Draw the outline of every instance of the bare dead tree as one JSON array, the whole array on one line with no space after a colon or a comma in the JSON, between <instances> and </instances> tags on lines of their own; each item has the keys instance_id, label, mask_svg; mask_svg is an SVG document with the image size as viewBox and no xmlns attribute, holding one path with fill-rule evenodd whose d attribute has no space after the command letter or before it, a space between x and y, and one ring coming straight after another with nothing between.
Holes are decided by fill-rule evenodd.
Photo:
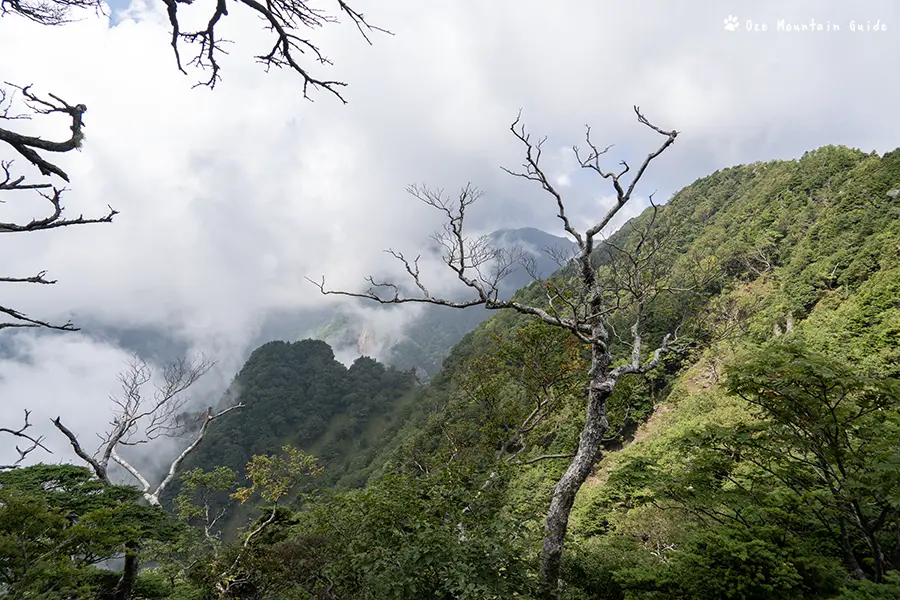
<instances>
[{"instance_id":1,"label":"bare dead tree","mask_svg":"<svg viewBox=\"0 0 900 600\"><path fill-rule=\"evenodd\" d=\"M173 437L185 432L185 424L179 423L178 417L188 400L186 393L215 363L202 356L194 359L180 359L166 366L160 382L153 382L153 371L145 361L135 356L118 378L121 385L121 394L111 396L114 415L106 432L100 435L101 442L94 454L89 454L73 432L64 425L59 417L52 420L55 427L66 436L76 454L89 465L99 479L111 484L109 469L111 461L122 467L137 481L145 499L152 505L159 505L161 495L173 480L182 462L203 440L211 422L233 410L244 406L240 403L215 413L210 407L201 418L200 425L190 444L174 459L161 481L154 487L147 478L119 454L119 448L147 443L162 436ZM152 387L152 394L144 395L146 387Z\"/></svg>"},{"instance_id":2,"label":"bare dead tree","mask_svg":"<svg viewBox=\"0 0 900 600\"><path fill-rule=\"evenodd\" d=\"M205 25L198 29L183 30L180 10L188 6L198 11L196 0L160 0L165 6L171 31L169 40L178 70L187 75L186 66L192 66L209 73L209 77L195 85L213 88L220 79L220 56L227 53L223 48L229 41L219 37L217 28L232 7L237 6L244 10L240 18L245 19L254 16L262 21L264 29L271 32L270 45L253 57L268 71L273 67L290 69L302 77L304 98L310 88L325 90L346 103L340 92L346 83L321 77L313 73L306 62L328 65L333 64L308 34L327 25L339 23L341 16L354 25L367 43L372 44L370 35L375 32L391 34L388 30L370 24L362 13L357 11L343 0L335 0L333 11L320 8L314 0L210 0L205 7ZM105 9L102 0L0 0L0 17L8 13L19 15L42 25L57 26L72 22L74 10L91 9L102 14ZM185 46L192 48L187 56L181 56Z\"/></svg>"},{"instance_id":3,"label":"bare dead tree","mask_svg":"<svg viewBox=\"0 0 900 600\"><path fill-rule=\"evenodd\" d=\"M203 440L211 422L228 413L244 406L242 402L215 413L210 406L201 418L200 425L191 442L171 463L165 475L155 487L142 473L118 453L120 447L147 443L162 436L173 437L184 432L185 424L179 423L178 416L189 400L185 394L196 382L212 368L214 362L201 355L193 359L180 359L166 366L159 382L153 382L153 371L147 363L135 355L118 378L121 385L121 394L111 396L114 416L107 431L100 435L101 442L93 455L87 452L75 433L63 424L59 416L51 422L68 440L77 456L87 463L97 477L108 484L113 484L109 473L110 461L119 465L136 480L144 498L150 505L160 506L160 497L175 477L182 462ZM136 541L125 543L123 570L114 592L115 600L127 600L131 597L139 568L140 546ZM149 385L153 392L146 396L144 391Z\"/></svg>"},{"instance_id":4,"label":"bare dead tree","mask_svg":"<svg viewBox=\"0 0 900 600\"><path fill-rule=\"evenodd\" d=\"M666 131L649 122L635 105L634 110L639 122L664 138L663 144L645 157L628 184L623 179L632 169L624 160L619 171L606 171L599 162L611 147L601 149L592 142L590 127L586 131L587 153L583 155L576 146L573 150L580 166L612 184L617 201L591 228L581 232L571 221L562 196L541 168L542 147L547 138L534 142L521 123L521 113L509 128L525 149L525 160L522 171L505 170L511 175L535 182L553 198L564 230L576 243L578 248L571 275L561 282L547 283L547 308L499 298L498 281L509 268L509 257L500 257L477 241L472 242L464 234L465 212L482 194L467 184L456 199L445 197L442 191L413 185L407 190L417 199L442 212L446 218L445 228L434 237L444 248L444 261L474 294L470 300L453 301L431 295L419 274L418 259L410 261L399 252L390 251L401 263L421 293L417 296L405 296L397 284L367 278L371 288L364 292L337 291L326 288L324 277L318 282L310 280L324 294L364 298L385 304L426 303L459 308L480 305L488 309L508 309L540 319L548 324L565 329L590 348L591 360L588 376L586 418L572 461L554 488L546 520L541 561L541 576L550 594L557 586L569 516L577 493L599 460L608 429L607 403L619 379L624 375L647 373L658 365L675 333L666 335L648 358L644 338L644 319L651 301L667 287L647 272L648 258L656 253L649 231L640 237L635 247L617 248L602 238L602 233L632 197L636 186L651 163L673 144L678 134L675 130ZM610 318L618 314L630 317L630 358L615 367L611 346ZM627 259L600 275L595 259L598 242L611 254L622 254Z\"/></svg>"}]
</instances>

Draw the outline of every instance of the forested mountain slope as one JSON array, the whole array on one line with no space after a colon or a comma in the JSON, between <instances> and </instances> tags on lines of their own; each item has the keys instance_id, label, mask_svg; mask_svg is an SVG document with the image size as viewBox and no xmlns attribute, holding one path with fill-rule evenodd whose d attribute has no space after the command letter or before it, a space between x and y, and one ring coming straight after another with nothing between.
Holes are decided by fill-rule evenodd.
<instances>
[{"instance_id":1,"label":"forested mountain slope","mask_svg":"<svg viewBox=\"0 0 900 600\"><path fill-rule=\"evenodd\" d=\"M800 160L749 164L719 171L681 190L666 204L634 219L596 251L597 269L615 269L615 249L639 243L646 224L658 231L655 272L667 282L667 291L654 299L647 321L650 350L670 331L679 335L659 367L646 376L623 376L609 404L610 437L599 465L577 499L565 550L562 599L889 599L900 594L896 571L900 563L900 385L889 377L900 377L900 150L882 156L831 145L805 154ZM566 465L584 421L586 353L569 334L515 313L498 312L464 337L426 387L415 387L413 377L362 358L346 370L324 342L270 343L257 350L236 378L227 403L239 398L248 406L218 423L188 467L226 465L238 472L252 454L273 454L286 441L321 459L326 469L299 489L321 489L271 513L276 522L249 550L238 545L231 550L250 562L240 597L264 598L274 590L300 598L531 598L539 594L535 568L550 491ZM542 305L546 286L538 281L516 292L520 300ZM184 574L180 590L202 590L208 575ZM609 323L624 338L629 326L627 313ZM616 341L616 360L626 360L630 345Z\"/></svg>"},{"instance_id":2,"label":"forested mountain slope","mask_svg":"<svg viewBox=\"0 0 900 600\"><path fill-rule=\"evenodd\" d=\"M796 336L803 332L817 351L836 352L855 364L872 368L882 375L899 374L897 300L900 295L898 264L900 201L900 151L881 157L842 147L827 147L806 153L801 160L750 164L719 171L683 189L658 211L656 228L666 232L663 261L671 265L674 280L696 279L698 263L706 280L693 287L691 293L662 298L656 308L652 333L656 341L677 325L685 303L694 304L689 335L682 335L683 346L693 346L692 353L672 354L668 360L687 366L714 341L741 344L765 342L790 329ZM471 359L497 350L497 336L509 338L530 319L510 312L495 315L457 344L434 387L443 390L447 379L461 380ZM625 245L651 216L650 209L611 237L610 244ZM519 290L517 298L540 304L545 293L540 282ZM602 246L597 252L598 262L603 263Z\"/></svg>"},{"instance_id":3,"label":"forested mountain slope","mask_svg":"<svg viewBox=\"0 0 900 600\"><path fill-rule=\"evenodd\" d=\"M411 374L388 368L367 357L360 357L348 368L336 360L330 347L322 341L303 340L296 342L269 342L255 350L235 378L225 396L226 402L239 398L245 407L226 416L211 429L203 443L185 462L184 468L226 466L240 472L253 455L266 453L288 444L313 452L326 468L325 481L336 484L341 477L348 477L351 485L363 484L353 473L367 468L371 459L366 449L369 444L378 445L377 437L391 433L391 411L402 412L403 399L414 391L415 379Z\"/></svg>"},{"instance_id":4,"label":"forested mountain slope","mask_svg":"<svg viewBox=\"0 0 900 600\"><path fill-rule=\"evenodd\" d=\"M574 542L567 564L574 593L600 598L800 598L833 596L845 584L855 562L871 577L880 562L898 565L898 394L879 391L877 413L850 400L835 409L832 396L778 396L790 407L804 407L806 416L745 400L726 390L727 372L756 369L747 380L783 386L807 377L852 399L884 377L900 376L900 150L880 156L842 147L823 147L793 161L759 163L722 170L681 190L656 215L658 226L667 232L664 255L675 280L692 292L660 299L654 310L652 336L655 340L683 323L679 342L656 373L622 379L611 404L610 423L624 435L608 444L609 452L577 503L570 537ZM504 504L536 534L551 491L575 445L583 418L583 357L563 333L508 312L492 317L459 343L417 405L421 407L384 454L384 472L435 473L455 464L507 474ZM845 435L846 451L859 461L856 472L840 480L858 514L847 516L827 488L836 484L810 465L776 462L776 456L793 456L805 436L830 435L828 426L812 418L853 407L840 426L861 428ZM514 460L498 461L499 450L534 407L536 395L551 389L557 397L555 409L516 446ZM625 245L653 215L648 211L612 237L612 244ZM521 299L540 303L544 291L538 282L518 292ZM738 453L741 444L763 449L777 443L780 454ZM799 418L801 434L787 435ZM878 539L882 558L871 555ZM763 445L760 436L781 435ZM778 560L791 566L779 573ZM529 463L545 455L563 456Z\"/></svg>"}]
</instances>

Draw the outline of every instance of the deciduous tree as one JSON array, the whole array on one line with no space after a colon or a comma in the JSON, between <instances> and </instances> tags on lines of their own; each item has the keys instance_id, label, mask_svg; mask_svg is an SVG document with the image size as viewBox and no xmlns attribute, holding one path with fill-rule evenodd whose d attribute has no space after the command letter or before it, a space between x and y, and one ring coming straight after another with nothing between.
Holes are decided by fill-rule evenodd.
<instances>
[{"instance_id":1,"label":"deciduous tree","mask_svg":"<svg viewBox=\"0 0 900 600\"><path fill-rule=\"evenodd\" d=\"M644 229L636 233L634 244L623 248L609 243L602 235L625 205L632 200L635 189L651 163L673 144L679 132L656 127L634 106L638 122L661 136L664 141L641 162L629 183L625 178L632 166L622 160L620 170L606 170L599 163L612 146L600 149L592 140L590 127L586 134L587 152L572 148L581 167L612 183L615 200L613 205L594 225L583 231L572 222L563 196L541 166L544 139L534 142L521 123L521 114L509 129L526 150L523 171L505 170L510 174L539 184L553 199L562 227L578 246L569 274L546 283L546 304L542 306L499 297L499 283L523 259L518 253L491 248L487 238L469 239L464 228L467 210L483 195L469 183L455 199L444 195L444 191L416 185L408 187L409 194L446 216L445 228L433 237L444 249L444 261L463 285L473 292L471 299L458 301L431 295L421 275L418 258L408 259L402 252L387 250L400 262L416 289L417 295L407 295L398 283L367 278L371 288L361 293L327 289L324 278L315 284L324 295L334 294L367 299L385 304L428 303L457 308L475 306L516 311L567 331L590 348L591 362L589 369L585 423L571 463L554 488L546 519L540 573L550 593L557 585L569 516L577 493L599 459L609 427L606 405L619 379L626 374L643 374L656 367L676 333L666 334L652 353L646 352L644 320L652 301L669 288L665 271L656 260L661 238L654 230L655 212ZM614 365L611 342L610 318L625 314L631 320L630 358L623 364ZM607 264L602 270L598 254L601 249Z\"/></svg>"},{"instance_id":2,"label":"deciduous tree","mask_svg":"<svg viewBox=\"0 0 900 600\"><path fill-rule=\"evenodd\" d=\"M842 550L847 568L860 579L871 578L880 583L888 571L900 567L900 481L896 442L900 426L900 380L872 378L832 358L807 352L800 344L776 344L756 354L745 354L731 364L726 382L727 389L750 403L761 423L736 431L719 431L710 443L759 467L763 477L776 481L808 505Z\"/></svg>"}]
</instances>

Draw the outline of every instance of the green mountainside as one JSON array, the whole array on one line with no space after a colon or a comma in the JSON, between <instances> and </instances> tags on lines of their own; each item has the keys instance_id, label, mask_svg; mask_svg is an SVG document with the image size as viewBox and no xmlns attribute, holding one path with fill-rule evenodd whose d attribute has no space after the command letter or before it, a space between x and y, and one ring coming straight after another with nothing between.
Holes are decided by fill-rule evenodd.
<instances>
[{"instance_id":1,"label":"green mountainside","mask_svg":"<svg viewBox=\"0 0 900 600\"><path fill-rule=\"evenodd\" d=\"M770 514L786 507L761 507L745 527L760 546L748 549L740 537L701 511L732 513L751 509L730 506L738 473L747 478L748 463L732 460L729 473L711 457L698 467L690 462L697 449L707 447L710 427L740 430L761 417L721 385L731 356L778 341L802 344L805 350L839 361L861 375L897 377L900 373L900 150L881 157L842 147L823 147L793 161L776 161L723 169L679 191L656 215L657 226L668 233L663 259L671 266L674 281L687 282L698 263L716 275L690 294L692 322L680 335L680 342L661 367L646 377L628 376L620 382L610 406L613 430L621 426L625 437L608 443L609 452L579 497L570 532L573 541L567 566L573 585L588 597L816 597L837 593L843 574L833 581L826 574L844 573L838 545L821 540L821 527L803 523L788 542L755 539L773 527L789 527ZM515 313L496 313L457 344L430 385L413 393L415 402L398 402L389 425L376 440L366 436L363 459L375 490L390 473L433 477L449 468L500 473L505 482L497 510L510 511L527 529L519 534L534 558L542 519L552 487L567 464L564 458L523 464L540 456L571 453L583 422L582 369L584 357L561 332ZM811 561L822 554L824 563L795 568L766 595L729 596L728 588L704 590L702 583L677 583L682 574L666 571L681 547L698 549L698 530L742 556L755 550L784 560ZM559 401L552 414L529 433L514 461L497 464L498 449L533 407L530 399L543 385L555 390ZM675 295L656 304L649 337L655 343L677 325L685 300ZM626 245L651 215L650 209L612 237L612 244ZM520 299L539 304L544 294L539 282L517 292ZM220 464L225 456L210 443L204 454ZM767 494L787 494L762 477L754 486L772 485ZM805 536L815 537L817 546L799 548ZM686 498L684 488L687 475L697 480ZM243 432L228 431L228 439L246 439ZM897 528L897 507L890 510L892 527ZM753 577L772 578L775 574L754 572ZM900 551L896 541L887 541L893 552ZM597 581L618 581L611 589ZM692 555L684 561L713 560ZM318 447L300 445L314 454Z\"/></svg>"},{"instance_id":2,"label":"green mountainside","mask_svg":"<svg viewBox=\"0 0 900 600\"><path fill-rule=\"evenodd\" d=\"M841 147L827 147L807 153L801 160L761 163L722 170L698 181L676 194L658 213L659 226L671 232L665 258L684 274L697 262L715 266L718 277L695 295L697 319L690 336L682 336L690 352L669 356L669 366L634 386L642 389L659 387L660 401L687 373L710 361L721 363L722 348L765 343L790 330L791 336L802 337L815 351L836 355L865 370L887 376L900 375L898 303L900 288L898 221L900 214L900 151L880 157ZM550 329L508 311L486 321L457 345L427 395L441 395L433 421L446 425L454 394L460 394L468 365L497 350L499 337L532 339L533 347L545 346ZM671 328L671 304L657 306L654 340ZM610 242L620 244L650 217L649 210L613 236ZM519 291L517 298L539 304L544 293L538 282ZM468 412L471 403L462 398L457 409ZM481 417L466 415L464 427ZM440 438L429 432L416 434L431 440ZM516 377L510 376L504 385L514 386ZM665 376L667 371L682 374L674 379ZM528 335L529 329L547 330Z\"/></svg>"},{"instance_id":3,"label":"green mountainside","mask_svg":"<svg viewBox=\"0 0 900 600\"><path fill-rule=\"evenodd\" d=\"M552 489L562 473L583 426L587 357L583 345L563 331L507 310L494 313L461 339L426 386L412 374L363 358L344 368L325 341L271 342L254 351L222 401L247 405L214 423L200 448L188 458L175 506L184 529L139 535L160 540L142 577L148 598L449 599L763 600L778 599L897 600L900 596L900 215L900 149L882 156L830 145L793 159L726 168L685 187L663 206L643 212L596 250L598 271L615 269L613 247L633 247L650 221L659 235L654 267L669 285L648 308L646 343L651 350L669 331L679 333L660 365L646 376L622 376L609 402L610 435L600 462L575 501L565 548L561 586L553 592L541 587L537 568L543 525ZM209 518L219 507L248 526L230 530L232 541L210 534ZM615 361L628 360L628 311L612 320ZM515 292L521 301L546 307L546 282L534 282ZM0 544L15 548L19 529L0 520ZM0 500L19 499L11 485L0 481ZM38 504L56 487L31 484ZM570 273L562 268L551 279L564 282ZM533 420L535 406L550 407Z\"/></svg>"},{"instance_id":4,"label":"green mountainside","mask_svg":"<svg viewBox=\"0 0 900 600\"><path fill-rule=\"evenodd\" d=\"M348 368L336 360L330 347L322 341L305 340L294 343L270 342L255 350L235 378L226 394L226 398L239 398L246 406L223 417L209 432L202 445L185 460L184 468L225 466L240 472L253 455L266 453L288 444L310 451L327 467L324 479L330 484L360 485L366 481L355 474L368 468L373 455L366 449L380 447L382 436L390 436L393 421L402 415L415 389L414 376L384 366L369 358L361 357Z\"/></svg>"}]
</instances>

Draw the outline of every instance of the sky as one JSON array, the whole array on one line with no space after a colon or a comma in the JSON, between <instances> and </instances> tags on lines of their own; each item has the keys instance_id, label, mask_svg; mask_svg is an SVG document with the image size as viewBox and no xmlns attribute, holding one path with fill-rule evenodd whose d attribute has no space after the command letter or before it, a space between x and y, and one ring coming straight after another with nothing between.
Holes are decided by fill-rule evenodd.
<instances>
[{"instance_id":1,"label":"sky","mask_svg":"<svg viewBox=\"0 0 900 600\"><path fill-rule=\"evenodd\" d=\"M46 269L56 286L4 285L1 302L36 317L156 331L219 360L218 368L199 387L199 397L214 397L225 389L269 316L326 306L327 302L305 278L326 276L330 287L356 290L367 274L402 274L382 251L389 247L414 255L441 224L440 216L404 193L407 184L422 183L453 192L470 181L486 193L469 214L472 232L531 226L561 235L552 200L531 182L509 177L500 167L518 168L524 153L508 128L518 112L534 137L546 135L545 168L563 192L577 225L590 226L612 201L610 184L578 169L571 152L590 123L597 144L611 145L609 168L622 159L637 165L662 139L636 122L631 106L637 104L654 124L681 132L675 144L654 163L616 224L644 209L648 193L663 201L692 181L728 166L763 160L798 158L805 151L830 143L883 153L900 145L900 120L894 118L900 83L891 73L900 49L900 6L891 0L743 1L641 2L497 0L356 0L354 7L393 35L373 34L371 47L349 23L330 25L311 34L334 65L307 64L318 75L347 82L346 106L325 92L310 91L311 101L303 98L300 77L288 71L265 72L251 57L268 49L269 39L256 17L236 4L222 21L220 33L233 42L221 59L223 81L213 90L191 87L204 73L178 73L168 41L168 29L161 0L116 0L111 19L90 14L64 27L43 28L13 15L0 16L0 79L88 105L83 150L56 157L72 178L65 197L68 215L102 215L109 204L121 213L111 223L0 238L0 276L24 276ZM7 352L0 356L0 426L17 423L26 407L56 458L66 458L66 447L47 420L58 415L86 439L109 422L109 399L129 352L88 332L56 335L3 331ZM0 205L2 217L32 218L41 205L18 198ZM453 280L430 258L423 267L435 289L448 290ZM65 121L41 120L24 125L53 138L67 134ZM0 437L0 465L14 455L10 441ZM193 18L202 19L212 0L196 0Z\"/></svg>"}]
</instances>

